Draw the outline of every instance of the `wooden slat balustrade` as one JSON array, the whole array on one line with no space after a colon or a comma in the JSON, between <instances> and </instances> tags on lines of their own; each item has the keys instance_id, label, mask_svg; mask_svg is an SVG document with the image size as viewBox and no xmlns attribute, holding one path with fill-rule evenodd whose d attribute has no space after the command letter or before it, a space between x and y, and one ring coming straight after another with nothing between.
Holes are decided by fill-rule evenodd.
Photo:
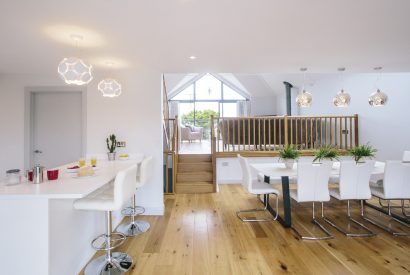
<instances>
[{"instance_id":1,"label":"wooden slat balustrade","mask_svg":"<svg viewBox=\"0 0 410 275\"><path fill-rule=\"evenodd\" d=\"M358 145L358 114L350 116L275 116L251 117L213 117L211 125L212 149L212 153L217 153L220 157L224 152L229 154L243 152L247 153L251 152L276 153L282 148L287 145L294 145L306 154L324 145L330 145L340 150L345 151L353 147Z\"/></svg>"}]
</instances>

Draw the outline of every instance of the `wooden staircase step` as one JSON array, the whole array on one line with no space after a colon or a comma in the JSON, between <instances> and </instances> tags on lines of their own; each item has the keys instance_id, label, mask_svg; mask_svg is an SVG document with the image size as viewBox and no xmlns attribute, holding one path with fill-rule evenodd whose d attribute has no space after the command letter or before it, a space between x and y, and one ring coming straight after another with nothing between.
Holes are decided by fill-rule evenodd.
<instances>
[{"instance_id":1,"label":"wooden staircase step","mask_svg":"<svg viewBox=\"0 0 410 275\"><path fill-rule=\"evenodd\" d=\"M211 172L213 171L213 167L211 162L196 162L194 163L179 163L178 168L178 173L191 172Z\"/></svg>"},{"instance_id":2,"label":"wooden staircase step","mask_svg":"<svg viewBox=\"0 0 410 275\"><path fill-rule=\"evenodd\" d=\"M201 162L212 162L212 155L208 154L179 154L178 157L178 162L180 163L184 163Z\"/></svg>"},{"instance_id":3,"label":"wooden staircase step","mask_svg":"<svg viewBox=\"0 0 410 275\"><path fill-rule=\"evenodd\" d=\"M213 187L213 183L211 182L203 182L197 181L199 182L177 182L176 187L175 185L176 191L176 193L210 193L214 192Z\"/></svg>"},{"instance_id":4,"label":"wooden staircase step","mask_svg":"<svg viewBox=\"0 0 410 275\"><path fill-rule=\"evenodd\" d=\"M208 182L206 181L212 182L213 180L213 173L211 172L188 172L184 173L177 173L177 180L176 178L177 183L184 182Z\"/></svg>"}]
</instances>

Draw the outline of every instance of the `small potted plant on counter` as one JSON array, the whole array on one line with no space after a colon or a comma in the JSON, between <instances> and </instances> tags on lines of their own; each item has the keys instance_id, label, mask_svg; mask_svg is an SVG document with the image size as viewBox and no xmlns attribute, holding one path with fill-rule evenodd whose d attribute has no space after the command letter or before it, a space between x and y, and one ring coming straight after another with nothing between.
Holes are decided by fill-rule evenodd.
<instances>
[{"instance_id":1,"label":"small potted plant on counter","mask_svg":"<svg viewBox=\"0 0 410 275\"><path fill-rule=\"evenodd\" d=\"M375 157L375 152L376 154L377 150L373 148L370 144L365 144L367 145L360 145L356 147L349 150L349 155L351 155L357 163L358 163L365 160L366 159L371 159Z\"/></svg>"},{"instance_id":2,"label":"small potted plant on counter","mask_svg":"<svg viewBox=\"0 0 410 275\"><path fill-rule=\"evenodd\" d=\"M315 152L314 157L315 157L312 162L314 163L316 162L320 162L323 160L328 160L332 161L335 160L339 160L340 153L339 152L337 149L329 145L323 145Z\"/></svg>"},{"instance_id":3,"label":"small potted plant on counter","mask_svg":"<svg viewBox=\"0 0 410 275\"><path fill-rule=\"evenodd\" d=\"M279 151L279 159L284 163L286 168L288 169L292 169L295 162L300 156L301 154L299 150L293 145L286 145L284 148Z\"/></svg>"},{"instance_id":4,"label":"small potted plant on counter","mask_svg":"<svg viewBox=\"0 0 410 275\"><path fill-rule=\"evenodd\" d=\"M115 152L117 144L116 137L114 134L111 134L106 140L107 148L109 152L107 153L109 162L110 161L115 160L116 152Z\"/></svg>"}]
</instances>

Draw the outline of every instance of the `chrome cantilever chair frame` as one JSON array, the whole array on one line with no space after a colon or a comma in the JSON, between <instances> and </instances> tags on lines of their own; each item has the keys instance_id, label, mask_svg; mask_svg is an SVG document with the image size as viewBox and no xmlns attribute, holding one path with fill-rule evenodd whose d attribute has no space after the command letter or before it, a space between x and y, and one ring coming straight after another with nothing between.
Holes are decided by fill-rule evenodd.
<instances>
[{"instance_id":1,"label":"chrome cantilever chair frame","mask_svg":"<svg viewBox=\"0 0 410 275\"><path fill-rule=\"evenodd\" d=\"M350 200L347 200L347 215L348 219L367 231L369 233L354 233L346 231L340 227L335 224L332 220L323 215L323 219L329 224L340 232L349 237L371 237L376 235L376 233L375 233L362 223L351 217L350 206ZM362 199L360 205L361 213L361 217L363 217L364 209L363 205L363 201Z\"/></svg>"},{"instance_id":2,"label":"chrome cantilever chair frame","mask_svg":"<svg viewBox=\"0 0 410 275\"><path fill-rule=\"evenodd\" d=\"M396 231L387 226L364 215L364 211L362 211L362 215L363 219L380 228L395 236L409 236L410 234L410 233ZM392 220L395 221L400 224L409 228L410 228L410 224L408 224L400 220L395 218L392 214L391 210L392 208L390 205L390 200L387 200L388 202L387 208L388 212L387 214L381 211L379 212L381 213L388 217ZM362 204L363 206L363 201Z\"/></svg>"},{"instance_id":3,"label":"chrome cantilever chair frame","mask_svg":"<svg viewBox=\"0 0 410 275\"><path fill-rule=\"evenodd\" d=\"M399 201L401 201L401 205L399 206L391 206L390 204L390 208L392 209L396 208L400 208L402 212L402 214L406 217L410 217L410 214L407 213L405 209L409 209L410 207L410 205L406 206L405 205L405 201L409 199L403 199ZM382 202L383 199L379 198L379 205L383 208L388 208L389 206L389 202L388 203L388 205L384 205ZM388 201L392 201L390 200L386 200ZM410 203L410 200L409 201Z\"/></svg>"},{"instance_id":4,"label":"chrome cantilever chair frame","mask_svg":"<svg viewBox=\"0 0 410 275\"><path fill-rule=\"evenodd\" d=\"M316 219L315 212L315 202L312 202L312 218L311 222L319 227L319 228L327 235L322 237L310 236L303 236L292 224L292 229L298 236L300 238L304 240L323 240L332 239L333 237L333 235ZM321 202L321 215L322 219L324 217L323 210L324 209L323 202Z\"/></svg>"},{"instance_id":5,"label":"chrome cantilever chair frame","mask_svg":"<svg viewBox=\"0 0 410 275\"><path fill-rule=\"evenodd\" d=\"M297 189L290 192L291 197L297 202L312 202L312 218L311 222L318 227L325 233L325 236L304 236L297 230L295 226L292 226L292 230L303 240L325 240L333 238L333 235L316 219L315 212L315 202L321 202L321 215L323 219L323 208L324 210L323 202L330 200L328 185L328 183L332 166L332 162L315 163L307 162L298 162Z\"/></svg>"},{"instance_id":6,"label":"chrome cantilever chair frame","mask_svg":"<svg viewBox=\"0 0 410 275\"><path fill-rule=\"evenodd\" d=\"M270 185L268 183L264 183L267 189L260 190L254 188L254 183L260 181L256 179L252 179L252 177L247 158L241 157L238 153L237 157L243 173L242 178L242 184L245 189L250 193L258 196L258 201L260 201L260 195L264 195L264 208L259 208L244 210L240 210L236 212L237 217L244 222L266 222L276 220L278 217L278 208L279 198L278 191ZM249 219L245 217L241 217L240 213L245 213L265 211L270 215L272 215L267 210L269 203L269 197L270 193L276 195L276 213L275 217L270 218L266 219Z\"/></svg>"},{"instance_id":7,"label":"chrome cantilever chair frame","mask_svg":"<svg viewBox=\"0 0 410 275\"><path fill-rule=\"evenodd\" d=\"M360 201L371 197L369 182L371 176L371 172L375 165L375 162L371 160L366 161L363 163L357 163L354 161L341 161L340 170L339 184L337 188L332 188L330 191L330 195L336 199L342 201L347 201L347 205L348 231L339 226L329 218L324 216L323 219L329 224L340 232L349 237L371 237L377 235L362 223L358 221L351 216L350 201L353 200ZM351 230L350 225L351 221L366 231L366 233L356 233ZM361 213L363 213L363 203L361 203Z\"/></svg>"},{"instance_id":8,"label":"chrome cantilever chair frame","mask_svg":"<svg viewBox=\"0 0 410 275\"><path fill-rule=\"evenodd\" d=\"M404 207L404 200L409 200L410 191L408 183L408 178L410 174L409 163L405 154L402 161L395 160L391 161L386 161L385 171L383 181L383 187L382 192L372 192L372 195L378 198L380 204L382 199L387 201L387 213L384 211L378 211L391 219L389 221L394 221L410 229L410 224L401 220L397 218L393 215L391 211L393 207L389 204L391 200L397 200L402 201L402 212L406 214ZM379 222L367 217L363 213L363 217L365 220L395 236L409 236L410 234L406 232L394 230L390 226L382 224Z\"/></svg>"},{"instance_id":9,"label":"chrome cantilever chair frame","mask_svg":"<svg viewBox=\"0 0 410 275\"><path fill-rule=\"evenodd\" d=\"M275 217L270 218L266 219L249 219L245 217L241 217L240 213L249 213L254 212L267 211L267 208L269 204L269 195L271 194L264 194L264 208L258 208L246 210L240 210L236 212L237 217L242 221L245 222L265 222L272 221L276 220L278 216L278 212L279 198L278 194L271 193L274 194L276 197L276 213ZM261 195L257 195L258 197Z\"/></svg>"},{"instance_id":10,"label":"chrome cantilever chair frame","mask_svg":"<svg viewBox=\"0 0 410 275\"><path fill-rule=\"evenodd\" d=\"M404 200L401 200L401 204L402 214L406 217L410 217L410 214L406 214L408 213L404 210L407 208L410 208L410 206L404 206Z\"/></svg>"}]
</instances>

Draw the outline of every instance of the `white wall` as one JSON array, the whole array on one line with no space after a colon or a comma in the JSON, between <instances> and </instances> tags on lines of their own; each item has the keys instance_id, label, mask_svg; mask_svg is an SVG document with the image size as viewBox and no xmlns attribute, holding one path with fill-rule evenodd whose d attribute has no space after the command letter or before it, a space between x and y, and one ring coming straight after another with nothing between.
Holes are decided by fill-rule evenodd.
<instances>
[{"instance_id":1,"label":"white wall","mask_svg":"<svg viewBox=\"0 0 410 275\"><path fill-rule=\"evenodd\" d=\"M234 184L241 183L242 177L242 171L239 162L237 158L217 158L216 162L217 176L216 180L217 184ZM274 162L278 162L278 158L270 157L252 157L248 159L250 163L259 163ZM254 173L254 171L251 172Z\"/></svg>"},{"instance_id":2,"label":"white wall","mask_svg":"<svg viewBox=\"0 0 410 275\"><path fill-rule=\"evenodd\" d=\"M104 154L106 150L105 139L108 134L115 133L118 139L127 142L127 152L154 156L154 170L152 179L144 187L140 188L137 194L138 204L147 207L147 213L156 214L163 214L162 144L161 76L160 72L142 71L129 71L113 76L123 84L123 94L118 98L106 98L102 97L96 86L101 78L97 75L87 88L87 117L86 146L87 154ZM0 75L0 142L3 146L0 156L0 178L4 178L6 169L14 168L25 169L24 164L24 87L47 86L64 86L63 82L56 76L20 75Z\"/></svg>"},{"instance_id":3,"label":"white wall","mask_svg":"<svg viewBox=\"0 0 410 275\"><path fill-rule=\"evenodd\" d=\"M252 97L250 101L251 105L251 116L273 115L277 115L276 105L276 96L265 96L261 97Z\"/></svg>"},{"instance_id":4,"label":"white wall","mask_svg":"<svg viewBox=\"0 0 410 275\"><path fill-rule=\"evenodd\" d=\"M404 149L410 149L410 128L409 124L410 112L410 73L390 73L383 74L379 82L379 87L389 96L389 100L386 106L378 108L373 108L368 105L368 96L375 91L375 86L376 74L359 74L346 76L344 80L344 89L352 96L350 106L346 108L337 108L333 106L332 101L333 96L341 89L341 82L337 76L317 81L311 90L313 97L313 104L311 108L301 108L301 115L346 115L359 114L359 141L361 144L369 142L373 146L378 149L377 158L381 160L392 159L400 159Z\"/></svg>"}]
</instances>

